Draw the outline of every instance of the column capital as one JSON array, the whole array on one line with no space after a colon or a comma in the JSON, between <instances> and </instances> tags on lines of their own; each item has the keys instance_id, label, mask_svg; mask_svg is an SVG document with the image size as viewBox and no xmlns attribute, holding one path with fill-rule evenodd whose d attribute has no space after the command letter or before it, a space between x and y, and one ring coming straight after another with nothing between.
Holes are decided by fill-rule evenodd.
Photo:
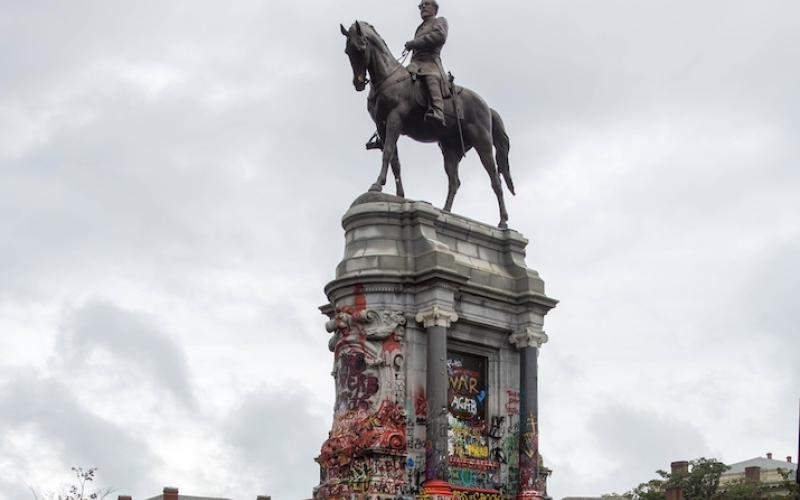
<instances>
[{"instance_id":1,"label":"column capital","mask_svg":"<svg viewBox=\"0 0 800 500\"><path fill-rule=\"evenodd\" d=\"M426 307L418 311L416 315L416 321L422 323L425 328L436 326L450 327L452 323L458 321L458 315L452 309L436 304Z\"/></svg>"},{"instance_id":2,"label":"column capital","mask_svg":"<svg viewBox=\"0 0 800 500\"><path fill-rule=\"evenodd\" d=\"M511 334L509 340L513 344L519 349L530 347L534 347L539 348L548 341L548 337L540 327L532 325L526 327Z\"/></svg>"}]
</instances>

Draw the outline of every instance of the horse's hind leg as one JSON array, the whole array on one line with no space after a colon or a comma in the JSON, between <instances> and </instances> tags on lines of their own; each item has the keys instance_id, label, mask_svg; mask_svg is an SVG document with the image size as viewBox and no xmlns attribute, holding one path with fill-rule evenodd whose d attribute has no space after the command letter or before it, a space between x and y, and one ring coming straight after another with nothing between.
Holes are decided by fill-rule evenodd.
<instances>
[{"instance_id":1,"label":"horse's hind leg","mask_svg":"<svg viewBox=\"0 0 800 500\"><path fill-rule=\"evenodd\" d=\"M491 182L492 188L497 196L500 214L500 222L498 227L505 229L507 225L508 216L505 205L501 182L495 161L492 154L492 144L489 142L476 145L475 148L480 158L481 162L489 175Z\"/></svg>"},{"instance_id":2,"label":"horse's hind leg","mask_svg":"<svg viewBox=\"0 0 800 500\"><path fill-rule=\"evenodd\" d=\"M395 153L391 161L391 166L393 174L395 178L396 190L396 195L399 197L404 197L404 190L401 179L401 172L400 168L399 155L395 149Z\"/></svg>"},{"instance_id":3,"label":"horse's hind leg","mask_svg":"<svg viewBox=\"0 0 800 500\"><path fill-rule=\"evenodd\" d=\"M454 198L460 186L460 180L458 174L458 167L462 156L460 150L457 150L444 144L440 144L444 160L444 166L448 179L448 192L446 202L443 210L449 212L451 211Z\"/></svg>"}]
</instances>

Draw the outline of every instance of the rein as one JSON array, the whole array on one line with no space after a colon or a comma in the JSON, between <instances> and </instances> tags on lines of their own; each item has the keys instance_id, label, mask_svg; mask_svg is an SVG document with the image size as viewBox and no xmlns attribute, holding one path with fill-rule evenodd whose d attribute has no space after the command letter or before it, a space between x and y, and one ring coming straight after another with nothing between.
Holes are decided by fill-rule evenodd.
<instances>
[{"instance_id":1,"label":"rein","mask_svg":"<svg viewBox=\"0 0 800 500\"><path fill-rule=\"evenodd\" d=\"M380 94L383 90L393 85L401 82L410 77L410 72L400 78L395 80L387 85L386 83L390 78L390 77L396 73L401 69L406 69L401 65L399 65L384 78L378 82L369 82L376 96Z\"/></svg>"},{"instance_id":2,"label":"rein","mask_svg":"<svg viewBox=\"0 0 800 500\"><path fill-rule=\"evenodd\" d=\"M411 76L410 73L392 82L388 85L385 84L391 77L401 69L405 69L403 63L407 58L410 52L405 49L399 58L394 58L399 64L383 78L376 82L371 79L367 81L371 85L372 89L376 96L380 94L386 88L403 81ZM367 41L370 45L371 50L367 51L366 62L368 68L373 59L371 51L375 49L375 43L368 37Z\"/></svg>"}]
</instances>

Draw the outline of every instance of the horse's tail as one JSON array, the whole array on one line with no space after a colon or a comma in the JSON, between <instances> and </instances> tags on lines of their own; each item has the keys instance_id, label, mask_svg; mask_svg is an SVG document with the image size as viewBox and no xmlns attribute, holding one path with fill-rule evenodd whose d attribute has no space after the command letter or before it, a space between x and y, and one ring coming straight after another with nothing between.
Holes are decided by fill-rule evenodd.
<instances>
[{"instance_id":1,"label":"horse's tail","mask_svg":"<svg viewBox=\"0 0 800 500\"><path fill-rule=\"evenodd\" d=\"M498 167L498 171L502 176L505 181L506 185L513 196L515 192L513 181L511 177L509 160L508 156L510 149L510 141L505 129L502 119L496 110L491 109L492 123L492 132L493 142L496 152L496 162Z\"/></svg>"}]
</instances>

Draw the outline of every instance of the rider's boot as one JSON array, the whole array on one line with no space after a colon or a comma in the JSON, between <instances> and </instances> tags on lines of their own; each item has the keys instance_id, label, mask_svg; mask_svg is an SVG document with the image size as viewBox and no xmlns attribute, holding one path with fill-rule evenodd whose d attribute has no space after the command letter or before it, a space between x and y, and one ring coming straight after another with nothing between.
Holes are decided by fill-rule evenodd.
<instances>
[{"instance_id":1,"label":"rider's boot","mask_svg":"<svg viewBox=\"0 0 800 500\"><path fill-rule=\"evenodd\" d=\"M436 120L443 126L446 124L443 106L444 108L444 101L442 95L442 91L440 81L435 77L428 74L425 78L431 100L431 109L426 114L425 118Z\"/></svg>"}]
</instances>

